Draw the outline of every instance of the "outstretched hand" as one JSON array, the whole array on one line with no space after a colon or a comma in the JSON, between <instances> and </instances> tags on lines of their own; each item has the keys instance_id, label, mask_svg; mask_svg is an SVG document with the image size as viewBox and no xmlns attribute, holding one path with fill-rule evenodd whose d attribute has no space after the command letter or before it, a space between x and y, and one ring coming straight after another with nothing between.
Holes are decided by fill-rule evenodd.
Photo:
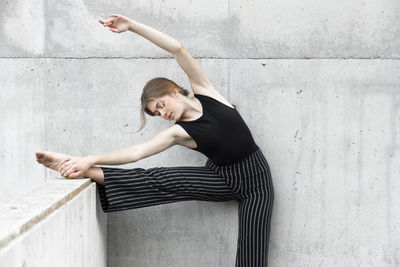
<instances>
[{"instance_id":1,"label":"outstretched hand","mask_svg":"<svg viewBox=\"0 0 400 267\"><path fill-rule=\"evenodd\" d=\"M92 165L92 163L87 159L89 158L79 157L70 157L72 158L67 158L61 161L61 166L59 170L60 174L65 177L77 178L78 177L83 175Z\"/></svg>"},{"instance_id":2,"label":"outstretched hand","mask_svg":"<svg viewBox=\"0 0 400 267\"><path fill-rule=\"evenodd\" d=\"M99 20L100 23L104 25L104 27L109 27L109 30L116 33L121 33L129 29L130 26L132 22L133 21L128 18L120 15L114 14L110 14L109 17L111 17L108 21Z\"/></svg>"}]
</instances>

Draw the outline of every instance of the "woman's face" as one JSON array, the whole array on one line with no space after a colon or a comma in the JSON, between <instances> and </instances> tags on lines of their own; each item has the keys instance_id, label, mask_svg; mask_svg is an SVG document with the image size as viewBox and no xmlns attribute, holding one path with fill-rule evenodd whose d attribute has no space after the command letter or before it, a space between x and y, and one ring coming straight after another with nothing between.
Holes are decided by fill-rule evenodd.
<instances>
[{"instance_id":1,"label":"woman's face","mask_svg":"<svg viewBox=\"0 0 400 267\"><path fill-rule=\"evenodd\" d=\"M159 116L162 118L166 120L178 120L180 117L183 110L183 106L181 101L180 103L178 97L181 97L177 93L176 97L171 95L165 95L157 98L153 98L149 101L148 102L147 107L155 116Z\"/></svg>"}]
</instances>

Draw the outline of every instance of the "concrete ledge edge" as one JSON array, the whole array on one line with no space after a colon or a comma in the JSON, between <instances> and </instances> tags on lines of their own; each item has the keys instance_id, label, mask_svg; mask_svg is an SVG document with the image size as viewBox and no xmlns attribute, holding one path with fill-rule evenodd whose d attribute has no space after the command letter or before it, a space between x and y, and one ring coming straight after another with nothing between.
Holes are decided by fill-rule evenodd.
<instances>
[{"instance_id":1,"label":"concrete ledge edge","mask_svg":"<svg viewBox=\"0 0 400 267\"><path fill-rule=\"evenodd\" d=\"M30 192L17 196L11 199L8 202L0 204L0 249L8 245L13 240L53 213L72 199L86 188L95 183L90 178L80 179L63 179L54 179Z\"/></svg>"}]
</instances>

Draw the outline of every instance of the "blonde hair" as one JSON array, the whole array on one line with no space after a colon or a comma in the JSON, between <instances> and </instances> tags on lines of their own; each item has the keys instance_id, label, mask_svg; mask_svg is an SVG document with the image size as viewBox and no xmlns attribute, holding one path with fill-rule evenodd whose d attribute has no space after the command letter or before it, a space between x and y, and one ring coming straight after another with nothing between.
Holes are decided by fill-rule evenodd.
<instances>
[{"instance_id":1,"label":"blonde hair","mask_svg":"<svg viewBox=\"0 0 400 267\"><path fill-rule=\"evenodd\" d=\"M136 133L142 130L146 124L146 120L145 113L151 116L155 116L147 107L147 102L153 98L161 97L172 93L175 88L178 89L179 93L185 96L189 96L189 91L178 85L171 80L163 77L157 77L150 80L145 84L141 97L141 104L140 117L141 121L140 128L136 132Z\"/></svg>"}]
</instances>

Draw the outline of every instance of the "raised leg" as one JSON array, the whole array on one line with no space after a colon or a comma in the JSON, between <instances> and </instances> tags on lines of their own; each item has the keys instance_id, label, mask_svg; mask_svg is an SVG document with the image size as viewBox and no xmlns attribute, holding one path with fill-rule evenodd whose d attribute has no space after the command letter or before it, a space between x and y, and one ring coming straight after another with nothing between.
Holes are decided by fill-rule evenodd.
<instances>
[{"instance_id":1,"label":"raised leg","mask_svg":"<svg viewBox=\"0 0 400 267\"><path fill-rule=\"evenodd\" d=\"M141 168L125 169L105 167L101 167L104 174L104 185L97 184L103 211L108 212L139 208L181 201L197 200L210 201L227 201L235 198L225 180L225 179L211 169L200 166L184 166L180 167L155 167L147 169Z\"/></svg>"},{"instance_id":2,"label":"raised leg","mask_svg":"<svg viewBox=\"0 0 400 267\"><path fill-rule=\"evenodd\" d=\"M69 155L62 153L58 153L46 151L35 152L37 162L53 170L58 171L59 171L60 166L63 159L70 157ZM83 176L89 178L90 178L96 182L101 184L104 185L104 175L102 169L99 167L91 167L85 172Z\"/></svg>"},{"instance_id":3,"label":"raised leg","mask_svg":"<svg viewBox=\"0 0 400 267\"><path fill-rule=\"evenodd\" d=\"M90 178L94 181L102 185L104 185L104 175L103 170L99 167L90 167L84 174L83 176L89 178Z\"/></svg>"}]
</instances>

